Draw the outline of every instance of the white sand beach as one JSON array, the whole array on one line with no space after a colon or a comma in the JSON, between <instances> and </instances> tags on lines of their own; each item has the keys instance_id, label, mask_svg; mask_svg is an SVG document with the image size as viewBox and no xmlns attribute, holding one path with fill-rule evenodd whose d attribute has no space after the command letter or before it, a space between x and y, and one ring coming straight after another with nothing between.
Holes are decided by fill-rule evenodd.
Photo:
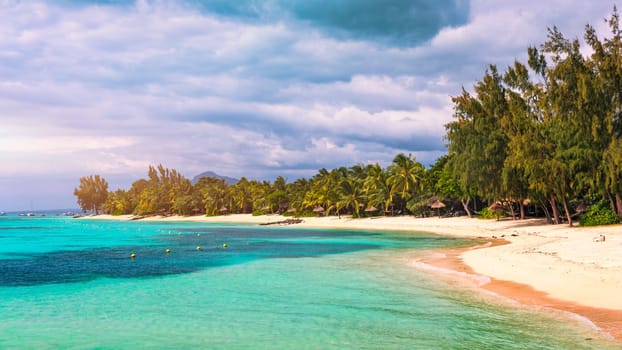
<instances>
[{"instance_id":1,"label":"white sand beach","mask_svg":"<svg viewBox=\"0 0 622 350\"><path fill-rule=\"evenodd\" d=\"M592 318L595 313L608 315L603 318L608 324L605 328L619 339L622 333L622 225L604 226L588 228L563 225L548 225L542 220L482 220L465 218L438 218L384 217L360 219L329 217L316 218L305 218L297 227L427 232L446 235L507 241L511 244L497 244L487 248L461 250L457 256L474 273L484 275L498 281L506 281L530 287L527 291L547 305L557 304L578 305L589 309L584 316ZM200 216L190 217L149 217L141 220L174 221L260 223L277 222L288 218L278 215L256 216L242 214L211 217ZM525 289L514 287L494 290L512 298L514 293L524 295L517 300L524 300ZM91 218L104 219L130 220L130 216L114 217L101 215ZM594 241L602 236L606 237L604 241Z\"/></svg>"}]
</instances>

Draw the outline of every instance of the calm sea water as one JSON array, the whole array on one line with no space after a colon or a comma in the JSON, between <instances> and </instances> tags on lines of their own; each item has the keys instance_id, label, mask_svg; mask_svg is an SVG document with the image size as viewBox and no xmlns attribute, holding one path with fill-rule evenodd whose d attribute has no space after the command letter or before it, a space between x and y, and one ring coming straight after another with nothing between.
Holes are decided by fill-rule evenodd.
<instances>
[{"instance_id":1,"label":"calm sea water","mask_svg":"<svg viewBox=\"0 0 622 350\"><path fill-rule=\"evenodd\" d=\"M65 218L33 218L0 216L0 349L391 349L605 349L618 347L584 322L570 316L547 314L509 306L463 289L409 266L408 259L422 250L468 245L465 240L420 234L298 229L294 227L267 227L215 224L88 221Z\"/></svg>"}]
</instances>

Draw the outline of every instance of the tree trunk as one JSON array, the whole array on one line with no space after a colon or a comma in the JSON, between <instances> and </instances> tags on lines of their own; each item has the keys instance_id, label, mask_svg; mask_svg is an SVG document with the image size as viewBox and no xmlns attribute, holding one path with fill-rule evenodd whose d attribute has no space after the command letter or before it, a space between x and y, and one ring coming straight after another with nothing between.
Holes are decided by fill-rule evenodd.
<instances>
[{"instance_id":1,"label":"tree trunk","mask_svg":"<svg viewBox=\"0 0 622 350\"><path fill-rule=\"evenodd\" d=\"M553 214L553 222L554 224L558 224L560 223L559 218L559 212L558 210L556 201L555 196L552 192L549 197L549 203L550 203Z\"/></svg>"},{"instance_id":2,"label":"tree trunk","mask_svg":"<svg viewBox=\"0 0 622 350\"><path fill-rule=\"evenodd\" d=\"M547 224L552 224L552 220L551 215L546 205L544 204L542 204L542 207L544 212L547 219Z\"/></svg>"},{"instance_id":3,"label":"tree trunk","mask_svg":"<svg viewBox=\"0 0 622 350\"><path fill-rule=\"evenodd\" d=\"M469 197L466 201L466 202L463 200L461 200L461 203L469 218L472 218L472 214L470 210L469 209L468 205L470 201L470 199Z\"/></svg>"},{"instance_id":4,"label":"tree trunk","mask_svg":"<svg viewBox=\"0 0 622 350\"><path fill-rule=\"evenodd\" d=\"M524 220L525 218L525 208L523 202L524 201L519 201L520 215L520 220Z\"/></svg>"},{"instance_id":5,"label":"tree trunk","mask_svg":"<svg viewBox=\"0 0 622 350\"><path fill-rule=\"evenodd\" d=\"M516 217L514 209L513 204L512 202L509 202L509 206L511 215L512 216L512 220L516 220Z\"/></svg>"},{"instance_id":6,"label":"tree trunk","mask_svg":"<svg viewBox=\"0 0 622 350\"><path fill-rule=\"evenodd\" d=\"M622 216L622 199L620 196L620 194L616 193L615 195L617 211L616 211L621 218Z\"/></svg>"},{"instance_id":7,"label":"tree trunk","mask_svg":"<svg viewBox=\"0 0 622 350\"><path fill-rule=\"evenodd\" d=\"M613 212L618 212L616 207L616 203L614 197L611 192L607 191L607 196L609 200L610 204L610 207ZM616 196L617 198L617 193Z\"/></svg>"},{"instance_id":8,"label":"tree trunk","mask_svg":"<svg viewBox=\"0 0 622 350\"><path fill-rule=\"evenodd\" d=\"M564 198L563 197L562 202L567 219L569 226L572 227L573 225L572 218L569 211L566 199Z\"/></svg>"}]
</instances>

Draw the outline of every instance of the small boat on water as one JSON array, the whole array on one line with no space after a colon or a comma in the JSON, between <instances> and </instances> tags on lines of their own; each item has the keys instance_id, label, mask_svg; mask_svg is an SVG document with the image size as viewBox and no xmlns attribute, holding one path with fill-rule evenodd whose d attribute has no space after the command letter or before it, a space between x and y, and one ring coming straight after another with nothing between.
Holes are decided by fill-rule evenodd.
<instances>
[{"instance_id":1,"label":"small boat on water","mask_svg":"<svg viewBox=\"0 0 622 350\"><path fill-rule=\"evenodd\" d=\"M6 216L6 212L2 211L0 211L0 216Z\"/></svg>"}]
</instances>

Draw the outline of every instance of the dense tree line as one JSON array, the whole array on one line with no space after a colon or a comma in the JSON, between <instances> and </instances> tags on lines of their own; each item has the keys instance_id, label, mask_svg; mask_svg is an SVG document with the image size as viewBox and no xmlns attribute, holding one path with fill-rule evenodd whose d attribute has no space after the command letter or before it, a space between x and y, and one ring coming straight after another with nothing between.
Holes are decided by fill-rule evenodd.
<instances>
[{"instance_id":1,"label":"dense tree line","mask_svg":"<svg viewBox=\"0 0 622 350\"><path fill-rule=\"evenodd\" d=\"M622 185L619 180L622 173L622 145L620 138L622 131L622 45L618 14L616 8L607 22L612 36L601 41L592 26L586 26L584 38L591 52L590 56L583 56L579 39L569 40L555 27L548 30L548 40L539 48L529 47L527 65L517 61L502 74L491 65L480 82L475 83L473 95L464 89L461 95L454 97L455 120L446 125L449 157L447 165L464 192L491 200L503 201L510 209L516 208L524 216L523 202L536 202L553 223L559 223L563 219L572 225L572 218L587 204L605 200L616 214L622 215Z\"/></svg>"},{"instance_id":2,"label":"dense tree line","mask_svg":"<svg viewBox=\"0 0 622 350\"><path fill-rule=\"evenodd\" d=\"M413 157L399 154L386 169L377 164L337 168L332 170L320 169L317 174L308 179L302 178L289 183L282 177L277 177L274 182L251 180L243 178L233 185L228 185L225 180L209 177L202 177L194 184L175 170L170 170L161 165L149 167L147 178L135 181L129 190L119 189L106 195L99 205L104 212L116 215L129 214L141 215L162 214L190 215L195 214L218 215L228 213L281 213L295 215L333 215L350 214L357 216L380 214L413 213L424 214L428 207L428 203L433 194L429 191L428 170ZM91 205L82 208L92 209Z\"/></svg>"},{"instance_id":3,"label":"dense tree line","mask_svg":"<svg viewBox=\"0 0 622 350\"><path fill-rule=\"evenodd\" d=\"M551 223L569 222L592 204L606 203L617 222L622 214L622 140L622 41L618 13L616 7L608 20L611 38L599 39L593 27L586 25L585 40L591 52L588 56L583 55L579 39L569 40L555 27L548 30L548 40L538 48L529 47L527 64L517 61L502 73L492 64L470 93L464 89L460 95L453 97L455 119L446 125L448 152L427 169L411 155L398 154L385 169L378 164L322 169L309 179L301 178L289 183L282 176L271 182L242 179L232 186L217 178L202 178L194 185L175 170L150 166L147 179L135 181L129 190L121 190L93 197L88 191L100 177L82 178L80 188L74 192L83 209L104 211L113 214L172 214L187 215L196 214L217 215L227 213L289 213L300 216L321 213L328 215L350 214L354 216L406 214L428 215L432 202L440 200L447 204L446 212L464 211L467 215L493 204L514 218L525 218L528 204L532 213L546 216Z\"/></svg>"}]
</instances>

